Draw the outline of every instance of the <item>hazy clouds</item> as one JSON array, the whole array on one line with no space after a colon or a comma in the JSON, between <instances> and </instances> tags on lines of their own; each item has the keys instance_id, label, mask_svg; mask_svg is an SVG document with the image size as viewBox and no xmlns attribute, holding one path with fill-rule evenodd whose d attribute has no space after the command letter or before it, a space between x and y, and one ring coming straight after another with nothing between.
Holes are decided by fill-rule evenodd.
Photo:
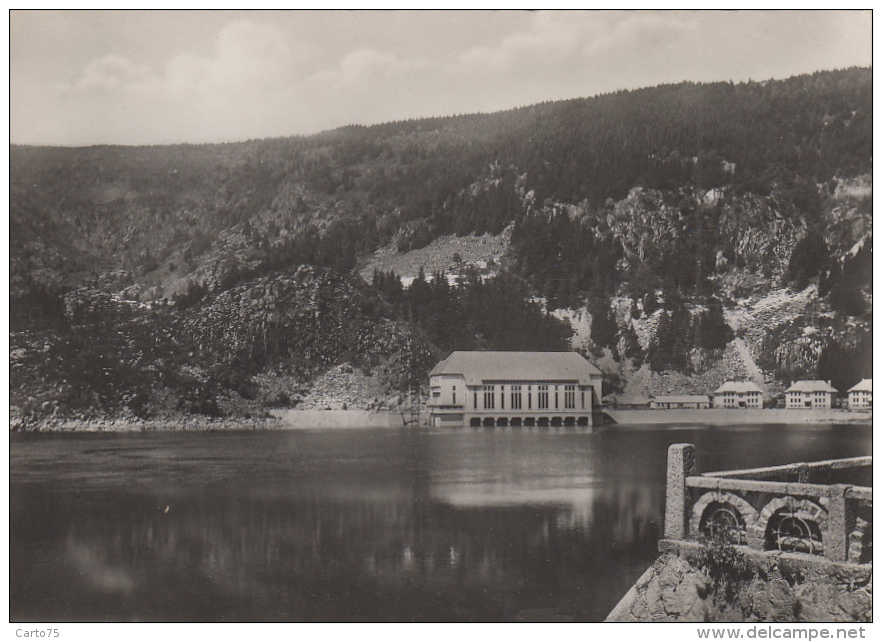
<instances>
[{"instance_id":1,"label":"hazy clouds","mask_svg":"<svg viewBox=\"0 0 882 642\"><path fill-rule=\"evenodd\" d=\"M350 123L364 124L422 116L496 110L544 101L669 82L760 79L855 65L871 66L871 18L869 12L581 12L396 12L11 12L11 138L14 143L60 144L192 142L232 140L313 132Z\"/></svg>"}]
</instances>

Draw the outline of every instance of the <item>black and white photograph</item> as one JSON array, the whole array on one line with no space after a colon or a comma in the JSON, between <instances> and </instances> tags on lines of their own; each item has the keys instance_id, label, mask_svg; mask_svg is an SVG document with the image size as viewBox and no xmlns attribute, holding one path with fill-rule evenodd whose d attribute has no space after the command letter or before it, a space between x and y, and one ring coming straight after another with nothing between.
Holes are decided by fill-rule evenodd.
<instances>
[{"instance_id":1,"label":"black and white photograph","mask_svg":"<svg viewBox=\"0 0 882 642\"><path fill-rule=\"evenodd\" d=\"M512 623L505 632L534 636L516 623L591 623L554 632L611 639L626 632L650 639L752 638L863 639L872 631L873 99L872 10L9 10L9 265L8 636L99 641L140 632L213 638L221 623L274 624L271 629L295 640L306 623Z\"/></svg>"}]
</instances>

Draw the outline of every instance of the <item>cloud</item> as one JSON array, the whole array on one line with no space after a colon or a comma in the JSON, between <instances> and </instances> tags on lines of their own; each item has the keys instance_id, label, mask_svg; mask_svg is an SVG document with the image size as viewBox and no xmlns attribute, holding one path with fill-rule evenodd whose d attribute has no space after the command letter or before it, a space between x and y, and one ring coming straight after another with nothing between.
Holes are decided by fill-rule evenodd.
<instances>
[{"instance_id":1,"label":"cloud","mask_svg":"<svg viewBox=\"0 0 882 642\"><path fill-rule=\"evenodd\" d=\"M82 111L87 100L108 130L127 131L134 140L148 140L159 131L166 132L159 140L228 140L266 136L282 131L304 99L304 81L309 73L306 64L311 55L310 49L287 35L275 25L244 20L230 23L219 32L209 53L177 53L159 67L140 66L121 56L108 56L89 62L75 81L60 87L62 95L68 96L69 109Z\"/></svg>"},{"instance_id":2,"label":"cloud","mask_svg":"<svg viewBox=\"0 0 882 642\"><path fill-rule=\"evenodd\" d=\"M165 62L149 67L115 54L91 61L71 83L62 87L70 109L86 111L104 126L146 138L150 132L169 132L163 139L237 139L310 131L350 122L370 123L429 114L501 109L535 100L537 91L552 99L590 92L598 72L590 61L603 59L604 50L616 45L639 49L642 42L678 28L679 15L579 11L524 14L518 30L501 35L498 42L469 41L477 46L458 50L427 47L410 55L394 43L351 36L335 48L316 41L310 47L304 39L312 37L272 22L248 19L228 23L217 34L209 51L170 52Z\"/></svg>"},{"instance_id":3,"label":"cloud","mask_svg":"<svg viewBox=\"0 0 882 642\"><path fill-rule=\"evenodd\" d=\"M695 28L695 20L686 14L671 12L667 14L655 12L596 12L592 11L554 12L534 13L527 28L506 37L496 45L474 47L459 56L458 63L463 70L482 73L490 71L501 72L512 70L525 64L551 66L567 61L574 61L599 54L611 49L625 47L650 47L673 39L678 33Z\"/></svg>"},{"instance_id":4,"label":"cloud","mask_svg":"<svg viewBox=\"0 0 882 642\"><path fill-rule=\"evenodd\" d=\"M688 14L673 12L664 13L656 12L638 12L629 12L620 19L614 19L601 31L596 32L591 40L584 47L583 54L593 56L615 48L633 48L638 47L648 53L660 46L665 45L688 33L697 29L698 23L696 19Z\"/></svg>"},{"instance_id":5,"label":"cloud","mask_svg":"<svg viewBox=\"0 0 882 642\"><path fill-rule=\"evenodd\" d=\"M341 61L340 66L342 73L342 78L350 82L359 82L363 79L377 74L390 75L398 64L398 60L393 55L368 48L361 48L349 54Z\"/></svg>"},{"instance_id":6,"label":"cloud","mask_svg":"<svg viewBox=\"0 0 882 642\"><path fill-rule=\"evenodd\" d=\"M209 140L230 140L273 135L295 127L296 112L305 102L304 83L309 71L306 66L312 54L311 50L273 24L243 20L230 23L218 32L212 49L209 53L179 52L152 68L118 55L107 56L90 61L72 81L55 87L69 113L102 127L114 137L123 135L134 141Z\"/></svg>"},{"instance_id":7,"label":"cloud","mask_svg":"<svg viewBox=\"0 0 882 642\"><path fill-rule=\"evenodd\" d=\"M58 88L63 92L97 92L110 93L124 88L134 83L141 82L150 75L149 67L136 65L123 56L112 54L90 61L84 68L79 78L72 83L61 84Z\"/></svg>"},{"instance_id":8,"label":"cloud","mask_svg":"<svg viewBox=\"0 0 882 642\"><path fill-rule=\"evenodd\" d=\"M518 62L526 58L551 60L570 55L575 51L582 29L578 23L569 20L565 14L541 12L533 15L528 28L505 37L500 43L494 46L481 46L475 47L461 54L458 61L463 70L472 72L505 71L512 69Z\"/></svg>"},{"instance_id":9,"label":"cloud","mask_svg":"<svg viewBox=\"0 0 882 642\"><path fill-rule=\"evenodd\" d=\"M868 15L806 13L658 11L543 11L499 14L479 13L446 21L444 13L417 20L376 14L268 13L219 14L210 27L200 19L198 38L178 28L175 38L136 32L147 41L127 49L126 43L112 39L115 54L94 58L58 85L56 76L40 76L37 69L12 77L32 90L16 90L15 121L27 122L39 140L72 140L124 142L220 141L312 132L349 123L369 124L402 118L505 109L545 100L563 99L686 79L705 80L778 77L819 68L855 64L856 55L871 48ZM66 64L44 65L42 55L34 58L54 73L66 73Z\"/></svg>"},{"instance_id":10,"label":"cloud","mask_svg":"<svg viewBox=\"0 0 882 642\"><path fill-rule=\"evenodd\" d=\"M236 92L261 87L273 86L280 87L302 72L302 63L310 55L307 47L289 42L281 30L272 25L255 23L250 21L239 21L230 24L219 33L215 50L210 56L185 53L173 56L160 71L135 64L122 56L112 55L88 62L79 79L73 83L61 86L63 90L82 92L123 92L160 98L164 95L177 96L190 92Z\"/></svg>"},{"instance_id":11,"label":"cloud","mask_svg":"<svg viewBox=\"0 0 882 642\"><path fill-rule=\"evenodd\" d=\"M363 47L348 53L336 64L318 71L308 79L312 90L330 89L337 92L356 91L363 91L376 88L378 84L391 84L397 82L406 82L417 73L429 71L432 67L429 62L421 58L403 60L390 53L367 47Z\"/></svg>"},{"instance_id":12,"label":"cloud","mask_svg":"<svg viewBox=\"0 0 882 642\"><path fill-rule=\"evenodd\" d=\"M218 87L236 87L255 84L282 83L297 77L302 71L303 62L309 55L309 50L304 44L291 42L280 29L272 25L243 21L231 24L220 33L215 56L192 68L198 73L192 77L195 81L206 81Z\"/></svg>"}]
</instances>

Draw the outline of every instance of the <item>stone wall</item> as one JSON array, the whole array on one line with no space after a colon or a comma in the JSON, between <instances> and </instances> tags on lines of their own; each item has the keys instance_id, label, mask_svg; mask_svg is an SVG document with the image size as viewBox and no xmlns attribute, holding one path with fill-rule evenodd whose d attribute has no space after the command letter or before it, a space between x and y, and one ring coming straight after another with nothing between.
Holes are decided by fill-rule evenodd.
<instances>
[{"instance_id":1,"label":"stone wall","mask_svg":"<svg viewBox=\"0 0 882 642\"><path fill-rule=\"evenodd\" d=\"M275 411L280 420L280 426L284 428L304 428L309 429L342 428L401 428L404 424L404 418L401 413L389 411L345 410L312 410L287 409Z\"/></svg>"},{"instance_id":2,"label":"stone wall","mask_svg":"<svg viewBox=\"0 0 882 642\"><path fill-rule=\"evenodd\" d=\"M621 622L868 622L872 620L872 565L836 564L823 559L800 555L760 553L741 547L737 551L729 546L723 564L715 564L706 547L694 544L661 542L662 554L640 578L609 615L605 621Z\"/></svg>"},{"instance_id":3,"label":"stone wall","mask_svg":"<svg viewBox=\"0 0 882 642\"><path fill-rule=\"evenodd\" d=\"M758 551L775 550L823 555L829 561L859 563L871 561L872 511L872 487L853 484L868 483L873 457L862 457L695 475L694 444L670 444L668 452L665 522L665 537L670 540L700 541L709 538L747 546Z\"/></svg>"}]
</instances>

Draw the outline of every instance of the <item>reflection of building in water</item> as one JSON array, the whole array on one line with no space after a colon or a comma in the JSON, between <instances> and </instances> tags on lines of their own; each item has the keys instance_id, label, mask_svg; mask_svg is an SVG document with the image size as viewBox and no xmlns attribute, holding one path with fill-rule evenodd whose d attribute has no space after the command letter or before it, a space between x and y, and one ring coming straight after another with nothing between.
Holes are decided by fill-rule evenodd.
<instances>
[{"instance_id":1,"label":"reflection of building in water","mask_svg":"<svg viewBox=\"0 0 882 642\"><path fill-rule=\"evenodd\" d=\"M201 608L220 610L226 619L304 620L349 618L365 609L365 596L385 594L392 602L382 608L400 608L393 620L423 613L423 618L450 619L453 608L473 610L488 619L512 617L499 610L525 582L541 583L542 578L527 578L524 573L541 573L541 566L530 561L574 554L587 545L581 532L563 542L558 519L562 506L455 506L435 500L415 501L406 498L345 500L322 497L267 499L216 497L175 503L168 513L158 510L147 515L107 515L105 522L83 513L72 523L53 563L68 584L93 601L98 598L90 590L101 590L104 602L127 610L121 619L147 617L159 602L168 619L217 619L217 612L199 615L182 605L198 603ZM123 581L107 581L94 587L84 581L83 570L95 570L86 580L111 568Z\"/></svg>"},{"instance_id":2,"label":"reflection of building in water","mask_svg":"<svg viewBox=\"0 0 882 642\"><path fill-rule=\"evenodd\" d=\"M543 352L455 351L430 372L431 395L429 401L430 422L435 426L590 426L593 407L599 405L602 394L600 370L576 352Z\"/></svg>"},{"instance_id":3,"label":"reflection of building in water","mask_svg":"<svg viewBox=\"0 0 882 642\"><path fill-rule=\"evenodd\" d=\"M590 501L577 501L572 504L570 509L562 511L558 514L557 525L561 528L580 528L585 530L602 529L611 535L613 540L626 543L640 540L647 537L655 537L660 528L662 514L659 508L663 495L655 489L642 485L617 485L594 490L590 497Z\"/></svg>"},{"instance_id":4,"label":"reflection of building in water","mask_svg":"<svg viewBox=\"0 0 882 642\"><path fill-rule=\"evenodd\" d=\"M299 488L297 494L207 493L146 503L139 497L129 503L87 506L64 513L57 503L40 508L48 514L63 517L63 535L39 544L39 558L24 556L23 565L53 569L38 581L31 573L27 591L16 587L16 604L24 605L38 593L44 601L64 605L56 619L69 619L77 614L94 619L236 620L447 619L512 619L520 608L547 606L544 602L582 593L587 577L618 562L597 557L611 548L610 533L639 533L644 528L640 513L647 501L642 491L590 485L592 481L579 477L571 488L536 488L535 482L476 485L462 482L434 484L429 495L367 491L352 497ZM549 465L553 449L545 439L538 439L545 454L542 466ZM579 608L594 608L593 602L579 602ZM613 505L623 500L632 505L620 509ZM632 542L616 550L637 550ZM517 441L520 435L501 435ZM558 459L557 468L570 465Z\"/></svg>"},{"instance_id":5,"label":"reflection of building in water","mask_svg":"<svg viewBox=\"0 0 882 642\"><path fill-rule=\"evenodd\" d=\"M578 529L589 535L594 529L611 534L613 539L622 542L631 542L644 538L656 539L661 526L664 495L661 489L643 484L617 484L608 486L578 487L519 488L512 484L485 484L464 483L444 485L433 492L434 498L460 508L502 509L518 505L549 510L553 520L544 522L532 534L534 544L546 543L554 531Z\"/></svg>"}]
</instances>

